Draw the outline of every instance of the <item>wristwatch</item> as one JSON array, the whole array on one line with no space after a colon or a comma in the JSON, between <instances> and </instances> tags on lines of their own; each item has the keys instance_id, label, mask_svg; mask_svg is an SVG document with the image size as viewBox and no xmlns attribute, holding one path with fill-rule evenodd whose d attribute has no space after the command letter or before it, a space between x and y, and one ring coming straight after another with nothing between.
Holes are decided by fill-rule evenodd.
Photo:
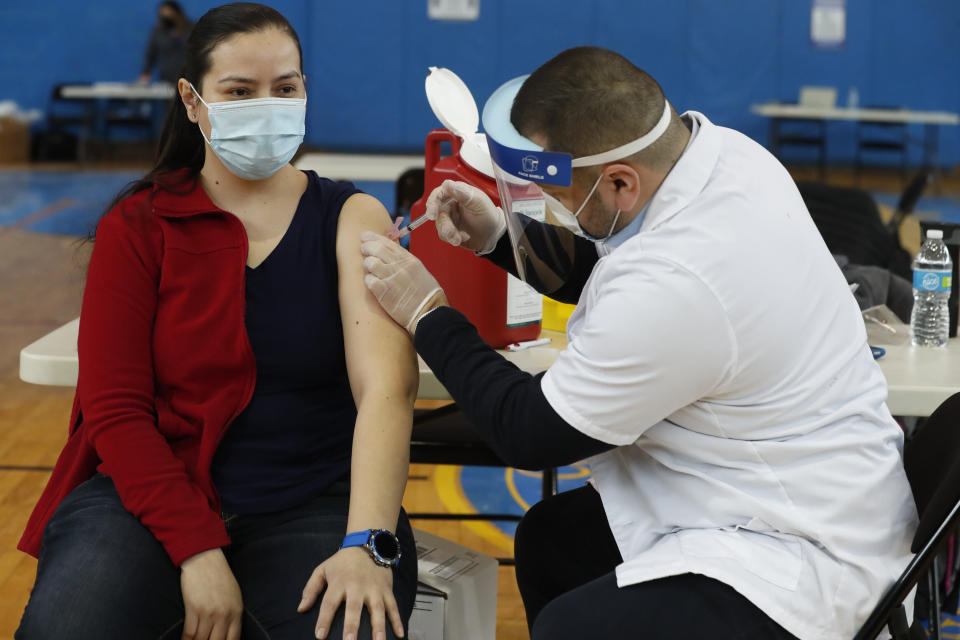
<instances>
[{"instance_id":1,"label":"wristwatch","mask_svg":"<svg viewBox=\"0 0 960 640\"><path fill-rule=\"evenodd\" d=\"M370 529L346 534L340 549L356 546L363 546L377 565L385 567L395 567L399 562L401 555L399 540L391 531L383 529Z\"/></svg>"}]
</instances>

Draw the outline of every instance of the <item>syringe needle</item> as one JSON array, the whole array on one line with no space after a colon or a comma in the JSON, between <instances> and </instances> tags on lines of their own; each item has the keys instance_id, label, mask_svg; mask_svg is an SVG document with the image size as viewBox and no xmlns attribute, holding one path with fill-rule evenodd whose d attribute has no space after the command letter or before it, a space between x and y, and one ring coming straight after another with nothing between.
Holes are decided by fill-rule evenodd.
<instances>
[{"instance_id":1,"label":"syringe needle","mask_svg":"<svg viewBox=\"0 0 960 640\"><path fill-rule=\"evenodd\" d=\"M431 219L426 215L422 215L411 222L405 227L399 231L399 233L396 237L398 239L408 235L411 231L415 230L426 222Z\"/></svg>"}]
</instances>

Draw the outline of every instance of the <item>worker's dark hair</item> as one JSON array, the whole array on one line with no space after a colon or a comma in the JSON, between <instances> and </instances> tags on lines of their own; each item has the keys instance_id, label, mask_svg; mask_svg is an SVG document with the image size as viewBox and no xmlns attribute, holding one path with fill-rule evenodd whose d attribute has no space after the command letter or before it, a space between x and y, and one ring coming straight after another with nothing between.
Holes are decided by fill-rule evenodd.
<instances>
[{"instance_id":1,"label":"worker's dark hair","mask_svg":"<svg viewBox=\"0 0 960 640\"><path fill-rule=\"evenodd\" d=\"M238 2L217 7L204 14L193 27L186 44L183 66L179 75L191 82L198 92L203 93L202 79L210 69L212 52L217 45L235 35L259 32L276 28L288 34L296 44L302 72L302 47L296 32L284 16L271 7L256 3ZM197 124L189 120L185 106L177 93L171 101L161 132L152 170L142 177L126 186L105 209L104 214L125 198L139 191L157 186L162 189L183 193L192 190L202 168L205 157L205 144ZM170 175L182 169L187 171L173 180Z\"/></svg>"},{"instance_id":2,"label":"worker's dark hair","mask_svg":"<svg viewBox=\"0 0 960 640\"><path fill-rule=\"evenodd\" d=\"M640 137L652 129L662 116L665 97L660 85L647 73L618 53L598 47L577 47L562 52L534 71L521 87L512 106L511 123L524 136L541 136L546 138L546 150L569 153L575 158L608 151ZM672 107L672 121L666 132L654 144L627 159L647 166L668 169L682 150L676 150L685 128Z\"/></svg>"}]
</instances>

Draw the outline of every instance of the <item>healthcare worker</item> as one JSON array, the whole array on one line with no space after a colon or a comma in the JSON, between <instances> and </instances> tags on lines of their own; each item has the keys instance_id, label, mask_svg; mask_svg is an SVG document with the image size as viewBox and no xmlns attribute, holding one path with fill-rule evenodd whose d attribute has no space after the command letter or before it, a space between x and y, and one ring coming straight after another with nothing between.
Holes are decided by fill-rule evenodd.
<instances>
[{"instance_id":1,"label":"healthcare worker","mask_svg":"<svg viewBox=\"0 0 960 640\"><path fill-rule=\"evenodd\" d=\"M614 52L592 47L566 50L528 76L506 83L486 102L483 116L503 209L469 184L446 182L430 194L427 210L444 240L484 255L556 299L578 302L567 326L569 344L546 373L530 377L485 345L418 260L384 237L368 232L362 238L366 283L389 314L413 336L416 348L457 403L505 460L518 467L543 468L589 458L592 484L541 502L527 513L516 534L517 577L534 640L595 637L809 639L848 640L908 561L917 515L902 465L902 433L885 406L886 382L871 356L859 310L786 170L757 143L693 110L678 116L653 78ZM583 236L513 213L530 210L540 195L555 215L570 211Z\"/></svg>"}]
</instances>

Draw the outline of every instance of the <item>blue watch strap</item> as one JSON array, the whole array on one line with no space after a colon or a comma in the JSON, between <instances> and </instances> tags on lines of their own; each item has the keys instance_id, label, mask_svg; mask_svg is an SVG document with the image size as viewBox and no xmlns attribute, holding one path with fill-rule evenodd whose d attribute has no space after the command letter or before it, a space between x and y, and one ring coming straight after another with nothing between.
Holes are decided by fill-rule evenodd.
<instances>
[{"instance_id":1,"label":"blue watch strap","mask_svg":"<svg viewBox=\"0 0 960 640\"><path fill-rule=\"evenodd\" d=\"M344 548L356 546L364 546L369 540L372 532L372 529L350 533L345 536L340 548Z\"/></svg>"}]
</instances>

